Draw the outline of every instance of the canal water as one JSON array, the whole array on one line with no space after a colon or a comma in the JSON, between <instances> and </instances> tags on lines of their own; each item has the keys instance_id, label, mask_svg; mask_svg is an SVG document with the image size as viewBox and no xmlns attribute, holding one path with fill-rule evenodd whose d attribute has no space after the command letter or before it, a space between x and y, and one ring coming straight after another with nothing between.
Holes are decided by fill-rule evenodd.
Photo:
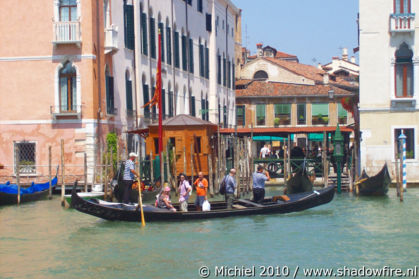
<instances>
[{"instance_id":1,"label":"canal water","mask_svg":"<svg viewBox=\"0 0 419 279\"><path fill-rule=\"evenodd\" d=\"M61 207L59 198L15 206L0 207L0 278L200 278L198 271L200 267L207 266L211 273L210 278L214 278L215 268L220 266L257 268L255 278L259 278L260 266L279 267L284 276L288 267L292 279L295 268L299 268L296 278L303 278L302 268L340 268L345 266L349 268L380 268L384 266L405 269L419 265L419 189L409 189L402 204L396 197L394 189L390 189L389 197L377 198L359 198L347 193L336 196L331 203L299 213L218 219L201 221L148 223L145 228L140 228L140 223L112 222L106 221ZM279 188L269 188L269 195L279 193Z\"/></svg>"}]
</instances>

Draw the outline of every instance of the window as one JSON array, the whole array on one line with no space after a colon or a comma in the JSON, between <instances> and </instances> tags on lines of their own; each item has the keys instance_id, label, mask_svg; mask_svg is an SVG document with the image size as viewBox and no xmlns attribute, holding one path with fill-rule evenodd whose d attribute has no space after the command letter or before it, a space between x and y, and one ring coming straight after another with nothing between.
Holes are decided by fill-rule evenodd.
<instances>
[{"instance_id":1,"label":"window","mask_svg":"<svg viewBox=\"0 0 419 279\"><path fill-rule=\"evenodd\" d=\"M77 21L78 17L77 12L77 1L75 0L60 0L59 9L59 21L63 22L76 21Z\"/></svg>"},{"instance_id":2,"label":"window","mask_svg":"<svg viewBox=\"0 0 419 279\"><path fill-rule=\"evenodd\" d=\"M147 84L143 83L143 99L144 105L148 103L149 101L149 88ZM146 118L150 118L150 110L149 106L145 106L147 107L144 107L144 117Z\"/></svg>"},{"instance_id":3,"label":"window","mask_svg":"<svg viewBox=\"0 0 419 279\"><path fill-rule=\"evenodd\" d=\"M201 98L201 109L200 111L201 117L204 121L206 119L205 117L206 113L206 109L205 105L206 105L204 98Z\"/></svg>"},{"instance_id":4,"label":"window","mask_svg":"<svg viewBox=\"0 0 419 279\"><path fill-rule=\"evenodd\" d=\"M191 98L191 114L192 116L196 116L196 109L195 98L193 95Z\"/></svg>"},{"instance_id":5,"label":"window","mask_svg":"<svg viewBox=\"0 0 419 279\"><path fill-rule=\"evenodd\" d=\"M169 117L173 117L174 113L173 102L173 92L169 91L169 97L168 95L169 99L168 101L169 103Z\"/></svg>"},{"instance_id":6,"label":"window","mask_svg":"<svg viewBox=\"0 0 419 279\"><path fill-rule=\"evenodd\" d=\"M206 46L205 51L205 78L209 79L209 50Z\"/></svg>"},{"instance_id":7,"label":"window","mask_svg":"<svg viewBox=\"0 0 419 279\"><path fill-rule=\"evenodd\" d=\"M312 104L312 124L315 125L327 125L328 123L329 118L328 115L328 104L326 103L321 103L317 104Z\"/></svg>"},{"instance_id":8,"label":"window","mask_svg":"<svg viewBox=\"0 0 419 279\"><path fill-rule=\"evenodd\" d=\"M395 67L395 87L396 97L413 97L413 67L412 60L413 52L409 48L405 42L400 47L396 52L395 56L396 60Z\"/></svg>"},{"instance_id":9,"label":"window","mask_svg":"<svg viewBox=\"0 0 419 279\"><path fill-rule=\"evenodd\" d=\"M265 80L268 79L268 75L265 71L261 70L259 71L258 71L255 73L253 78L256 79L261 79Z\"/></svg>"},{"instance_id":10,"label":"window","mask_svg":"<svg viewBox=\"0 0 419 279\"><path fill-rule=\"evenodd\" d=\"M106 100L107 114L112 114L110 115L117 113L115 112L114 97L114 78L108 74L106 74Z\"/></svg>"},{"instance_id":11,"label":"window","mask_svg":"<svg viewBox=\"0 0 419 279\"><path fill-rule=\"evenodd\" d=\"M36 147L35 143L24 141L20 142L14 142L15 152L15 164L16 166L18 162L19 164L19 174L32 174L36 173L36 168L35 164L36 162L36 158L35 153ZM17 169L15 167L15 173L17 173Z\"/></svg>"},{"instance_id":12,"label":"window","mask_svg":"<svg viewBox=\"0 0 419 279\"><path fill-rule=\"evenodd\" d=\"M201 12L202 14L203 10L203 1L201 0L197 0L197 8L198 12Z\"/></svg>"},{"instance_id":13,"label":"window","mask_svg":"<svg viewBox=\"0 0 419 279\"><path fill-rule=\"evenodd\" d=\"M300 125L305 125L306 123L306 105L304 104L297 104L297 124Z\"/></svg>"},{"instance_id":14,"label":"window","mask_svg":"<svg viewBox=\"0 0 419 279\"><path fill-rule=\"evenodd\" d=\"M156 44L155 23L155 19L151 17L150 17L149 21L150 39L150 53L152 58L156 58Z\"/></svg>"},{"instance_id":15,"label":"window","mask_svg":"<svg viewBox=\"0 0 419 279\"><path fill-rule=\"evenodd\" d=\"M212 30L211 25L212 27L212 18L211 14L208 14L207 12L206 17L206 31L211 32Z\"/></svg>"},{"instance_id":16,"label":"window","mask_svg":"<svg viewBox=\"0 0 419 279\"><path fill-rule=\"evenodd\" d=\"M128 116L133 114L133 109L132 92L132 82L129 77L129 73L127 71L126 76L126 106Z\"/></svg>"},{"instance_id":17,"label":"window","mask_svg":"<svg viewBox=\"0 0 419 279\"><path fill-rule=\"evenodd\" d=\"M228 117L227 108L225 105L223 108L223 118L224 128L227 128L228 126Z\"/></svg>"},{"instance_id":18,"label":"window","mask_svg":"<svg viewBox=\"0 0 419 279\"><path fill-rule=\"evenodd\" d=\"M73 67L71 62L67 61L59 72L60 99L60 112L69 112L77 110L77 94L76 69Z\"/></svg>"},{"instance_id":19,"label":"window","mask_svg":"<svg viewBox=\"0 0 419 279\"><path fill-rule=\"evenodd\" d=\"M260 126L264 126L265 124L265 113L266 115L265 109L265 105L263 104L257 104L256 107L256 125Z\"/></svg>"},{"instance_id":20,"label":"window","mask_svg":"<svg viewBox=\"0 0 419 279\"><path fill-rule=\"evenodd\" d=\"M227 63L227 87L230 88L231 88L231 63L229 60Z\"/></svg>"},{"instance_id":21,"label":"window","mask_svg":"<svg viewBox=\"0 0 419 279\"><path fill-rule=\"evenodd\" d=\"M171 38L171 29L168 25L166 28L166 38L167 48L166 46L167 52L167 64L170 65L171 65L172 61L172 55Z\"/></svg>"},{"instance_id":22,"label":"window","mask_svg":"<svg viewBox=\"0 0 419 279\"><path fill-rule=\"evenodd\" d=\"M202 153L201 144L201 137L194 137L194 141L195 145L194 147L195 153Z\"/></svg>"},{"instance_id":23,"label":"window","mask_svg":"<svg viewBox=\"0 0 419 279\"><path fill-rule=\"evenodd\" d=\"M176 68L180 68L180 64L179 49L179 34L180 33L176 32L174 34L174 65Z\"/></svg>"},{"instance_id":24,"label":"window","mask_svg":"<svg viewBox=\"0 0 419 279\"><path fill-rule=\"evenodd\" d=\"M148 49L147 32L147 16L145 13L141 13L141 30L142 48L142 52L144 55L148 55Z\"/></svg>"},{"instance_id":25,"label":"window","mask_svg":"<svg viewBox=\"0 0 419 279\"><path fill-rule=\"evenodd\" d=\"M154 142L154 154L159 154L159 138L153 138Z\"/></svg>"},{"instance_id":26,"label":"window","mask_svg":"<svg viewBox=\"0 0 419 279\"><path fill-rule=\"evenodd\" d=\"M239 126L245 126L245 106L243 105L237 105L236 108L236 125Z\"/></svg>"},{"instance_id":27,"label":"window","mask_svg":"<svg viewBox=\"0 0 419 279\"><path fill-rule=\"evenodd\" d=\"M189 38L189 46L188 44L189 50L189 69L190 73L194 73L194 64L193 49L194 45L193 47L193 39Z\"/></svg>"},{"instance_id":28,"label":"window","mask_svg":"<svg viewBox=\"0 0 419 279\"><path fill-rule=\"evenodd\" d=\"M157 117L157 107L158 106L154 105L152 107L152 116L151 114L152 119L156 119ZM153 85L152 90L152 95L154 96L156 88Z\"/></svg>"},{"instance_id":29,"label":"window","mask_svg":"<svg viewBox=\"0 0 419 279\"><path fill-rule=\"evenodd\" d=\"M219 54L217 57L217 80L218 84L222 85L221 84L221 57Z\"/></svg>"},{"instance_id":30,"label":"window","mask_svg":"<svg viewBox=\"0 0 419 279\"><path fill-rule=\"evenodd\" d=\"M235 64L233 64L232 67L232 87L231 87L234 91L235 89Z\"/></svg>"},{"instance_id":31,"label":"window","mask_svg":"<svg viewBox=\"0 0 419 279\"><path fill-rule=\"evenodd\" d=\"M347 124L347 112L343 107L341 103L338 103L338 123L341 124Z\"/></svg>"},{"instance_id":32,"label":"window","mask_svg":"<svg viewBox=\"0 0 419 279\"><path fill-rule=\"evenodd\" d=\"M223 86L226 86L226 59L224 55L223 56Z\"/></svg>"},{"instance_id":33,"label":"window","mask_svg":"<svg viewBox=\"0 0 419 279\"><path fill-rule=\"evenodd\" d=\"M124 37L125 47L132 50L134 49L134 41L135 43L134 36L134 13L133 6L124 4Z\"/></svg>"},{"instance_id":34,"label":"window","mask_svg":"<svg viewBox=\"0 0 419 279\"><path fill-rule=\"evenodd\" d=\"M221 121L221 107L219 103L218 105L218 122L220 125Z\"/></svg>"},{"instance_id":35,"label":"window","mask_svg":"<svg viewBox=\"0 0 419 279\"><path fill-rule=\"evenodd\" d=\"M402 152L402 148L399 144L399 137L402 131L406 137L406 159L414 159L415 157L415 132L413 128L401 129L396 129L394 130L395 140L395 145L400 147L395 150L398 150L398 153Z\"/></svg>"},{"instance_id":36,"label":"window","mask_svg":"<svg viewBox=\"0 0 419 279\"><path fill-rule=\"evenodd\" d=\"M205 72L204 57L204 46L200 44L199 47L199 72L201 77L203 77L205 76Z\"/></svg>"},{"instance_id":37,"label":"window","mask_svg":"<svg viewBox=\"0 0 419 279\"><path fill-rule=\"evenodd\" d=\"M410 13L411 11L411 5L410 0L394 0L394 12L397 14L401 14Z\"/></svg>"},{"instance_id":38,"label":"window","mask_svg":"<svg viewBox=\"0 0 419 279\"><path fill-rule=\"evenodd\" d=\"M163 62L165 61L164 42L164 27L163 23L160 22L158 25L158 28L160 32L161 36L161 61Z\"/></svg>"},{"instance_id":39,"label":"window","mask_svg":"<svg viewBox=\"0 0 419 279\"><path fill-rule=\"evenodd\" d=\"M291 123L291 104L275 104L274 107L274 117L275 117L274 121L275 125L290 125Z\"/></svg>"},{"instance_id":40,"label":"window","mask_svg":"<svg viewBox=\"0 0 419 279\"><path fill-rule=\"evenodd\" d=\"M187 50L186 43L187 45L187 40L186 36L182 35L182 69L185 71L187 71Z\"/></svg>"},{"instance_id":41,"label":"window","mask_svg":"<svg viewBox=\"0 0 419 279\"><path fill-rule=\"evenodd\" d=\"M209 121L209 103L208 98L206 101L205 99L205 103L206 105L205 104L206 109L205 120Z\"/></svg>"}]
</instances>

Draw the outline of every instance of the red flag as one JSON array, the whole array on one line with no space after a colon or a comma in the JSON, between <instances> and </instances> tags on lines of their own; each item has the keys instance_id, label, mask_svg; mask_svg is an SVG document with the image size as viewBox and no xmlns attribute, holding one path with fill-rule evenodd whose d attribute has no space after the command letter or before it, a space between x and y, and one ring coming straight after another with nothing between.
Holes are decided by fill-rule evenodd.
<instances>
[{"instance_id":1,"label":"red flag","mask_svg":"<svg viewBox=\"0 0 419 279\"><path fill-rule=\"evenodd\" d=\"M349 97L345 97L341 99L341 104L344 109L349 112L351 112L353 118L354 114L353 102L352 99Z\"/></svg>"}]
</instances>

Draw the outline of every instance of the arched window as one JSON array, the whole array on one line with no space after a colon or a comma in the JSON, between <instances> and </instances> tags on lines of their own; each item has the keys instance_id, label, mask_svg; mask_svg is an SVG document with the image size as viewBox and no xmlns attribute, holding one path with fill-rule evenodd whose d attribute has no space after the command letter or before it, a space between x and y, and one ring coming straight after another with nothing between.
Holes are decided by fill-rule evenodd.
<instances>
[{"instance_id":1,"label":"arched window","mask_svg":"<svg viewBox=\"0 0 419 279\"><path fill-rule=\"evenodd\" d=\"M256 79L261 79L265 80L268 79L268 75L265 71L261 70L260 70L255 73L253 78Z\"/></svg>"},{"instance_id":2,"label":"arched window","mask_svg":"<svg viewBox=\"0 0 419 279\"><path fill-rule=\"evenodd\" d=\"M413 97L413 67L412 60L413 52L409 48L406 43L403 43L395 53L395 61L396 59L395 68L395 93L396 97Z\"/></svg>"},{"instance_id":3,"label":"arched window","mask_svg":"<svg viewBox=\"0 0 419 279\"><path fill-rule=\"evenodd\" d=\"M76 70L70 61L67 61L59 71L60 99L60 112L77 111L77 93Z\"/></svg>"},{"instance_id":4,"label":"arched window","mask_svg":"<svg viewBox=\"0 0 419 279\"><path fill-rule=\"evenodd\" d=\"M133 110L132 91L132 82L131 80L129 71L127 69L125 77L126 85L126 106L128 116L133 114Z\"/></svg>"},{"instance_id":5,"label":"arched window","mask_svg":"<svg viewBox=\"0 0 419 279\"><path fill-rule=\"evenodd\" d=\"M59 21L63 22L76 21L77 21L78 16L77 15L77 1L75 0L60 0L59 3Z\"/></svg>"},{"instance_id":6,"label":"arched window","mask_svg":"<svg viewBox=\"0 0 419 279\"><path fill-rule=\"evenodd\" d=\"M109 115L115 114L114 94L114 80L113 76L111 76L110 72L109 67L107 64L105 67L106 93L106 100L107 114L111 114Z\"/></svg>"}]
</instances>

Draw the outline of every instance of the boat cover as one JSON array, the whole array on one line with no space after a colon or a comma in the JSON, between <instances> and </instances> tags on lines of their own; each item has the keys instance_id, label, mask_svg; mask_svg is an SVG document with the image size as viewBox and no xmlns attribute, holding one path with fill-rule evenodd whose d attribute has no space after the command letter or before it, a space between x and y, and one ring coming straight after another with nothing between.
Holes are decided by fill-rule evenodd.
<instances>
[{"instance_id":1,"label":"boat cover","mask_svg":"<svg viewBox=\"0 0 419 279\"><path fill-rule=\"evenodd\" d=\"M31 185L31 186L27 188L25 188L21 187L20 192L21 195L28 194L32 194L34 193L43 191L49 188L49 182L41 183L36 185L33 181ZM16 184L12 184L11 185L9 181L5 184L0 184L0 192L1 192L9 194L17 194L18 192L18 187ZM57 184L58 178L56 177L51 181L52 186L54 186Z\"/></svg>"}]
</instances>

